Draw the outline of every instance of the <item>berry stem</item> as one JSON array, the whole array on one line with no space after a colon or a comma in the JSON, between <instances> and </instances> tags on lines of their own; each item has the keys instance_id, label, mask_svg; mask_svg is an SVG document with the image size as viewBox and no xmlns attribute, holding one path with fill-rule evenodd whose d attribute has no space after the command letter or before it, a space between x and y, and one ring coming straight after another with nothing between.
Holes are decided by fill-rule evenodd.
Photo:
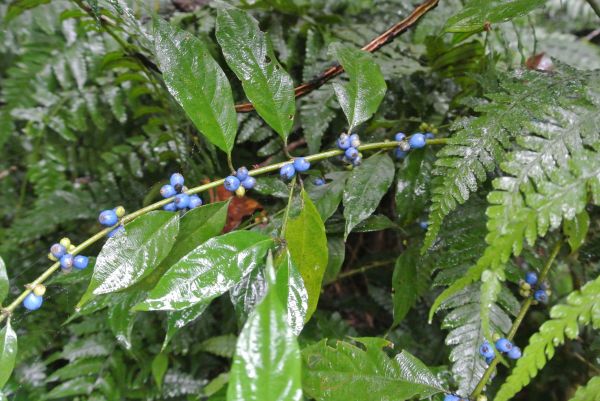
<instances>
[{"instance_id":1,"label":"berry stem","mask_svg":"<svg viewBox=\"0 0 600 401\"><path fill-rule=\"evenodd\" d=\"M154 203L125 216L115 226L106 228L100 231L80 244L70 253L74 256L98 241L106 237L107 234L119 225L124 225L147 213L158 209L174 201L174 196ZM4 321L23 301L36 285L41 284L51 276L55 272L60 269L60 262L55 262L37 278L26 286L25 290L7 306L2 309L0 315L0 322ZM392 149L398 146L400 142L394 141L387 141L361 145L357 148L361 151L387 149ZM249 171L249 176L257 176L279 170L284 165L289 163L289 160L286 161L262 167ZM344 154L343 150L336 149L304 157L307 161L313 162L322 160ZM219 186L224 184L224 179L220 179L215 181L189 189L188 194L197 194ZM446 138L427 139L427 144L434 145L442 145L446 143Z\"/></svg>"},{"instance_id":2,"label":"berry stem","mask_svg":"<svg viewBox=\"0 0 600 401\"><path fill-rule=\"evenodd\" d=\"M518 329L522 323L527 313L533 302L533 297L531 296L522 302L520 310L511 327L506 337L507 339L512 341ZM480 395L490 378L495 369L496 365L500 362L500 357L496 356L484 373L478 384L471 394L470 399L475 400ZM542 282L546 277L565 240L561 239L556 243L549 256L539 276L539 282Z\"/></svg>"}]
</instances>

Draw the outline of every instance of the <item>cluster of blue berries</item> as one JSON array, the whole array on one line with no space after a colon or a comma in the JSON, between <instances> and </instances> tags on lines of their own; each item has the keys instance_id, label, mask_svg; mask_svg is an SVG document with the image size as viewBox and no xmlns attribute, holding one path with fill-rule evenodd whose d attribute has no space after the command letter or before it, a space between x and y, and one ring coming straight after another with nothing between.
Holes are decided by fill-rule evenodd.
<instances>
[{"instance_id":1,"label":"cluster of blue berries","mask_svg":"<svg viewBox=\"0 0 600 401\"><path fill-rule=\"evenodd\" d=\"M280 174L281 178L287 181L292 179L296 174L296 172L303 172L308 171L311 165L310 162L303 157L298 157L292 161L282 166L280 170Z\"/></svg>"},{"instance_id":2,"label":"cluster of blue berries","mask_svg":"<svg viewBox=\"0 0 600 401\"><path fill-rule=\"evenodd\" d=\"M108 209L103 211L99 214L98 221L103 225L107 227L111 227L115 225L119 222L119 219L125 215L125 210L121 205L113 209ZM124 231L124 227L121 224L106 235L110 238L123 231Z\"/></svg>"},{"instance_id":3,"label":"cluster of blue berries","mask_svg":"<svg viewBox=\"0 0 600 401\"><path fill-rule=\"evenodd\" d=\"M53 244L50 248L49 259L53 261L59 261L62 270L68 272L74 268L79 270L83 270L88 266L89 258L85 256L81 255L74 256L72 253L76 248L68 238L62 238L59 243Z\"/></svg>"},{"instance_id":4,"label":"cluster of blue berries","mask_svg":"<svg viewBox=\"0 0 600 401\"><path fill-rule=\"evenodd\" d=\"M337 140L337 145L339 149L344 150L343 160L348 163L354 166L359 166L362 162L362 155L357 148L360 146L361 142L358 134L353 134L349 135L343 132Z\"/></svg>"},{"instance_id":5,"label":"cluster of blue berries","mask_svg":"<svg viewBox=\"0 0 600 401\"><path fill-rule=\"evenodd\" d=\"M504 354L509 358L515 360L520 358L522 354L521 349L517 346L511 343L512 342L505 338L498 338L495 343L495 349ZM490 364L494 360L495 356L495 351L493 346L489 342L485 341L480 347L479 351L481 355L485 358L487 364Z\"/></svg>"},{"instance_id":6,"label":"cluster of blue berries","mask_svg":"<svg viewBox=\"0 0 600 401\"><path fill-rule=\"evenodd\" d=\"M244 196L246 191L251 189L255 186L256 182L255 178L249 175L249 170L245 167L240 167L233 174L229 176L224 179L224 185L225 189L231 192L235 192L238 197Z\"/></svg>"},{"instance_id":7,"label":"cluster of blue berries","mask_svg":"<svg viewBox=\"0 0 600 401\"><path fill-rule=\"evenodd\" d=\"M537 273L533 271L530 271L526 273L524 280L520 280L520 295L527 298L527 297L531 296L531 292L533 291L534 298L537 302L542 303L547 303L551 292L547 283L539 283L539 279Z\"/></svg>"},{"instance_id":8,"label":"cluster of blue berries","mask_svg":"<svg viewBox=\"0 0 600 401\"><path fill-rule=\"evenodd\" d=\"M416 133L407 138L405 134L401 132L395 134L395 141L400 142L394 153L397 159L401 159L405 158L409 150L414 149L418 149L423 148L426 144L426 140L434 138L434 134L429 132L425 134L421 133Z\"/></svg>"},{"instance_id":9,"label":"cluster of blue berries","mask_svg":"<svg viewBox=\"0 0 600 401\"><path fill-rule=\"evenodd\" d=\"M187 195L187 189L184 185L184 177L179 173L173 173L170 178L170 183L162 186L160 190L160 193L163 198L169 198L174 197L173 202L172 202L162 207L166 211L172 211L193 209L202 205L202 199L197 195Z\"/></svg>"}]
</instances>

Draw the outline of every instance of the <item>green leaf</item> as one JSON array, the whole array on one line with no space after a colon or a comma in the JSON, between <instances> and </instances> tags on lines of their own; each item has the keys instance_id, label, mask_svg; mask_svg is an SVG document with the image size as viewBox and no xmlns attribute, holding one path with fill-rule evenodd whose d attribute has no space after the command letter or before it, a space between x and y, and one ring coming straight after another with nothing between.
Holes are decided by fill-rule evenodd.
<instances>
[{"instance_id":1,"label":"green leaf","mask_svg":"<svg viewBox=\"0 0 600 401\"><path fill-rule=\"evenodd\" d=\"M236 347L236 351L231 369L227 394L227 401L298 401L303 400L301 382L301 363L299 347L295 334L287 323L285 300L280 298L281 287L287 287L288 280L280 281L281 276L276 279L271 256L269 255L266 270L266 274L269 287L267 294L249 317L240 334Z\"/></svg>"},{"instance_id":2,"label":"green leaf","mask_svg":"<svg viewBox=\"0 0 600 401\"><path fill-rule=\"evenodd\" d=\"M328 254L327 241L324 224L315 206L306 192L302 190L301 198L302 204L302 208L300 214L295 218L289 220L286 227L285 236L291 258L301 275L308 294L308 309L306 315L306 321L308 321L316 309L321 289L324 274L327 266Z\"/></svg>"},{"instance_id":3,"label":"green leaf","mask_svg":"<svg viewBox=\"0 0 600 401\"><path fill-rule=\"evenodd\" d=\"M398 225L391 220L385 215L372 215L357 225L353 230L355 232L370 232L386 230L387 229L398 228Z\"/></svg>"},{"instance_id":4,"label":"green leaf","mask_svg":"<svg viewBox=\"0 0 600 401\"><path fill-rule=\"evenodd\" d=\"M346 183L343 196L344 214L346 220L344 237L345 239L355 226L370 216L375 210L392 183L394 176L394 166L392 161L387 154L379 154L368 158L360 167L353 169L351 174Z\"/></svg>"},{"instance_id":5,"label":"green leaf","mask_svg":"<svg viewBox=\"0 0 600 401\"><path fill-rule=\"evenodd\" d=\"M2 303L8 294L9 290L9 281L8 277L5 263L2 257L0 255L0 305L2 305Z\"/></svg>"},{"instance_id":6,"label":"green leaf","mask_svg":"<svg viewBox=\"0 0 600 401\"><path fill-rule=\"evenodd\" d=\"M326 284L335 281L340 271L345 259L345 242L341 236L328 236L328 262L326 270L323 281L325 285Z\"/></svg>"},{"instance_id":7,"label":"green leaf","mask_svg":"<svg viewBox=\"0 0 600 401\"><path fill-rule=\"evenodd\" d=\"M241 82L246 95L260 115L285 141L293 125L295 113L295 100L293 83L291 77L283 69L276 57L271 44L266 35L260 31L257 21L246 12L236 9L219 9L217 18L216 37L222 49L226 62Z\"/></svg>"},{"instance_id":8,"label":"green leaf","mask_svg":"<svg viewBox=\"0 0 600 401\"><path fill-rule=\"evenodd\" d=\"M137 312L131 310L133 306L134 306L143 299L143 293L135 291L137 292L112 295L119 300L112 306L108 312L108 320L109 326L116 338L118 343L127 350L131 350L132 347L131 336L137 313Z\"/></svg>"},{"instance_id":9,"label":"green leaf","mask_svg":"<svg viewBox=\"0 0 600 401\"><path fill-rule=\"evenodd\" d=\"M590 225L590 219L588 213L584 210L578 214L574 219L565 221L563 227L563 231L566 236L572 252L574 252L578 250L584 242ZM0 298L1 301L1 295Z\"/></svg>"},{"instance_id":10,"label":"green leaf","mask_svg":"<svg viewBox=\"0 0 600 401\"><path fill-rule=\"evenodd\" d=\"M248 231L236 231L209 240L191 251L169 269L150 293L148 299L136 306L136 310L182 310L201 302L208 302L227 291L237 283L248 273L261 264L267 251L273 244L272 239L260 233Z\"/></svg>"},{"instance_id":11,"label":"green leaf","mask_svg":"<svg viewBox=\"0 0 600 401\"><path fill-rule=\"evenodd\" d=\"M159 389L163 388L162 387L163 379L166 372L168 368L169 360L168 355L161 352L153 359L151 367L152 374L155 381Z\"/></svg>"},{"instance_id":12,"label":"green leaf","mask_svg":"<svg viewBox=\"0 0 600 401\"><path fill-rule=\"evenodd\" d=\"M232 358L234 354L237 341L237 336L232 334L228 334L219 336L212 337L204 341L200 344L200 349L205 352L211 353L218 356L225 358Z\"/></svg>"},{"instance_id":13,"label":"green leaf","mask_svg":"<svg viewBox=\"0 0 600 401\"><path fill-rule=\"evenodd\" d=\"M77 305L80 307L96 295L115 292L129 287L146 277L168 254L175 241L179 227L179 218L177 214L160 211L153 211L136 219L125 226L125 232L121 234L108 239L97 258L92 277L88 289Z\"/></svg>"},{"instance_id":14,"label":"green leaf","mask_svg":"<svg viewBox=\"0 0 600 401\"><path fill-rule=\"evenodd\" d=\"M348 174L344 172L334 172L327 175L333 180L325 184L318 186L314 186L309 189L309 194L315 205L323 222L327 221L335 212L341 202L343 192Z\"/></svg>"},{"instance_id":15,"label":"green leaf","mask_svg":"<svg viewBox=\"0 0 600 401\"><path fill-rule=\"evenodd\" d=\"M397 258L392 278L393 298L394 315L393 326L398 325L404 318L413 306L417 298L417 274L418 250L413 246L406 250Z\"/></svg>"},{"instance_id":16,"label":"green leaf","mask_svg":"<svg viewBox=\"0 0 600 401\"><path fill-rule=\"evenodd\" d=\"M567 297L566 304L560 304L553 307L550 312L551 319L541 325L538 332L531 336L528 346L523 350L523 355L517 362L510 375L502 385L495 397L495 401L508 401L530 382L531 378L536 376L537 374L555 354L555 348L566 342L564 338L575 339L579 336L580 325L591 325L596 329L600 328L600 277L583 285L580 291L574 291Z\"/></svg>"},{"instance_id":17,"label":"green leaf","mask_svg":"<svg viewBox=\"0 0 600 401\"><path fill-rule=\"evenodd\" d=\"M486 23L494 24L509 21L517 17L525 15L535 9L545 4L547 0L470 0L463 8L460 12L448 19L445 26L446 32L479 32L483 30Z\"/></svg>"},{"instance_id":18,"label":"green leaf","mask_svg":"<svg viewBox=\"0 0 600 401\"><path fill-rule=\"evenodd\" d=\"M575 394L569 401L600 401L600 376L596 376L591 378L585 386L580 386L577 390Z\"/></svg>"},{"instance_id":19,"label":"green leaf","mask_svg":"<svg viewBox=\"0 0 600 401\"><path fill-rule=\"evenodd\" d=\"M167 331L163 342L162 349L163 351L177 331L195 320L201 316L210 304L210 300L205 302L200 302L184 309L168 312L167 317Z\"/></svg>"},{"instance_id":20,"label":"green leaf","mask_svg":"<svg viewBox=\"0 0 600 401\"><path fill-rule=\"evenodd\" d=\"M9 5L5 17L5 21L7 22L13 19L21 14L27 10L31 9L43 4L48 4L52 0L13 0Z\"/></svg>"},{"instance_id":21,"label":"green leaf","mask_svg":"<svg viewBox=\"0 0 600 401\"><path fill-rule=\"evenodd\" d=\"M417 150L409 153L404 162L398 169L395 199L396 211L399 221L405 224L414 221L422 215L429 200L429 188L430 184L433 159L431 152L421 150Z\"/></svg>"},{"instance_id":22,"label":"green leaf","mask_svg":"<svg viewBox=\"0 0 600 401\"><path fill-rule=\"evenodd\" d=\"M7 383L15 366L17 354L17 336L10 324L10 319L8 319L5 326L0 332L0 390Z\"/></svg>"},{"instance_id":23,"label":"green leaf","mask_svg":"<svg viewBox=\"0 0 600 401\"><path fill-rule=\"evenodd\" d=\"M228 79L205 45L198 39L189 33L176 28L164 20L156 19L154 23L154 36L156 56L166 84L171 94L180 104L201 133L205 135L207 139L229 155L234 145L237 129L237 118L231 89Z\"/></svg>"},{"instance_id":24,"label":"green leaf","mask_svg":"<svg viewBox=\"0 0 600 401\"><path fill-rule=\"evenodd\" d=\"M362 338L356 340L363 344L365 349L343 341L337 341L335 347L331 347L323 340L302 350L303 366L303 387L306 394L318 401L377 400L407 400L419 395L423 398L446 391L429 369L415 357L404 351L394 359L390 359L380 347L391 344L380 338Z\"/></svg>"},{"instance_id":25,"label":"green leaf","mask_svg":"<svg viewBox=\"0 0 600 401\"><path fill-rule=\"evenodd\" d=\"M281 300L285 300L287 308L287 317L288 325L296 336L300 334L304 326L304 322L307 320L308 300L308 294L302 277L292 260L289 250L286 250L278 262L277 271L277 283L287 283L287 285L277 285L276 288L279 294Z\"/></svg>"},{"instance_id":26,"label":"green leaf","mask_svg":"<svg viewBox=\"0 0 600 401\"><path fill-rule=\"evenodd\" d=\"M385 94L387 87L379 66L374 60L372 55L367 52L348 45L344 45L337 43L333 43L330 47L330 51L338 60L343 67L349 78L349 82L345 85L335 82L333 84L336 95L349 124L349 131L351 131L360 124L368 120L377 110Z\"/></svg>"}]
</instances>

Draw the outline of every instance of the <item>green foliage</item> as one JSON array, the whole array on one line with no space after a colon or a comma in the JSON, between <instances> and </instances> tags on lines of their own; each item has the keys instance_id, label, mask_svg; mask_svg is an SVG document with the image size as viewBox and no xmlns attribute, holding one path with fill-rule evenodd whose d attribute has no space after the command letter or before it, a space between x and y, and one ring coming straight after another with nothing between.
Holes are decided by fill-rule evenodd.
<instances>
[{"instance_id":1,"label":"green foliage","mask_svg":"<svg viewBox=\"0 0 600 401\"><path fill-rule=\"evenodd\" d=\"M9 280L8 278L6 266L4 261L1 256L0 259L0 306L8 294L9 290Z\"/></svg>"},{"instance_id":2,"label":"green foliage","mask_svg":"<svg viewBox=\"0 0 600 401\"><path fill-rule=\"evenodd\" d=\"M404 351L391 360L381 348L392 345L385 340L378 338L357 338L357 342L365 348L338 340L334 347L328 345L325 339L303 350L302 355L305 371L303 378L303 385L306 393L317 400L377 399L392 399L405 400L417 396L425 398L437 393L446 391L438 380L421 361Z\"/></svg>"},{"instance_id":3,"label":"green foliage","mask_svg":"<svg viewBox=\"0 0 600 401\"><path fill-rule=\"evenodd\" d=\"M571 401L598 401L600 398L600 377L596 376L591 379L586 385L579 388L575 394L571 399Z\"/></svg>"},{"instance_id":4,"label":"green foliage","mask_svg":"<svg viewBox=\"0 0 600 401\"><path fill-rule=\"evenodd\" d=\"M16 362L17 354L17 336L10 323L9 319L6 324L0 332L0 389L4 386L10 377Z\"/></svg>"},{"instance_id":5,"label":"green foliage","mask_svg":"<svg viewBox=\"0 0 600 401\"><path fill-rule=\"evenodd\" d=\"M523 357L519 360L506 381L502 386L495 397L496 401L508 400L530 382L544 366L555 354L555 348L564 343L565 338L576 339L580 331L579 326L591 324L597 330L600 326L600 277L593 281L588 283L579 291L575 291L568 296L565 304L560 304L553 307L550 313L550 319L541 325L539 331L530 338L528 346L523 350Z\"/></svg>"}]
</instances>

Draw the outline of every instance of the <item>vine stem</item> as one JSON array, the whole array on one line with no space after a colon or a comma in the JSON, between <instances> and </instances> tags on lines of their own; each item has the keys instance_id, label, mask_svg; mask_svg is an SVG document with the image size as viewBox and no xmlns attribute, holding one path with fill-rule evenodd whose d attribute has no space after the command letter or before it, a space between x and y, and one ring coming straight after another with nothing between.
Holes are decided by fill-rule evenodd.
<instances>
[{"instance_id":1,"label":"vine stem","mask_svg":"<svg viewBox=\"0 0 600 401\"><path fill-rule=\"evenodd\" d=\"M497 355L489 365L484 374L473 391L470 398L471 400L475 400L480 395L487 384L498 363L500 362L500 358ZM518 329L522 323L527 313L533 302L533 297L529 296L522 304L520 310L509 331L506 338L512 341ZM538 278L538 282L542 282L546 277L564 242L562 239L556 243L549 256Z\"/></svg>"},{"instance_id":2,"label":"vine stem","mask_svg":"<svg viewBox=\"0 0 600 401\"><path fill-rule=\"evenodd\" d=\"M90 246L103 238L112 230L119 225L124 225L145 214L160 208L172 202L174 198L172 197L154 203L125 216L120 221L117 225L103 229L77 246L71 254L76 255ZM51 266L32 282L28 284L23 292L7 306L1 310L0 317L0 322L6 319L27 296L33 289L36 285L41 284L60 268L60 263L56 262ZM397 141L386 141L362 145L357 148L361 151L389 149L393 149L401 143ZM288 159L287 161L282 162L250 170L248 175L257 176L279 170L283 165L291 163ZM307 161L314 162L341 155L345 152L343 150L336 149L304 157ZM224 184L224 179L220 179L215 181L189 189L187 194L197 194L219 186ZM436 139L430 139L426 141L428 145L442 145L447 143L447 138L438 138Z\"/></svg>"}]
</instances>

